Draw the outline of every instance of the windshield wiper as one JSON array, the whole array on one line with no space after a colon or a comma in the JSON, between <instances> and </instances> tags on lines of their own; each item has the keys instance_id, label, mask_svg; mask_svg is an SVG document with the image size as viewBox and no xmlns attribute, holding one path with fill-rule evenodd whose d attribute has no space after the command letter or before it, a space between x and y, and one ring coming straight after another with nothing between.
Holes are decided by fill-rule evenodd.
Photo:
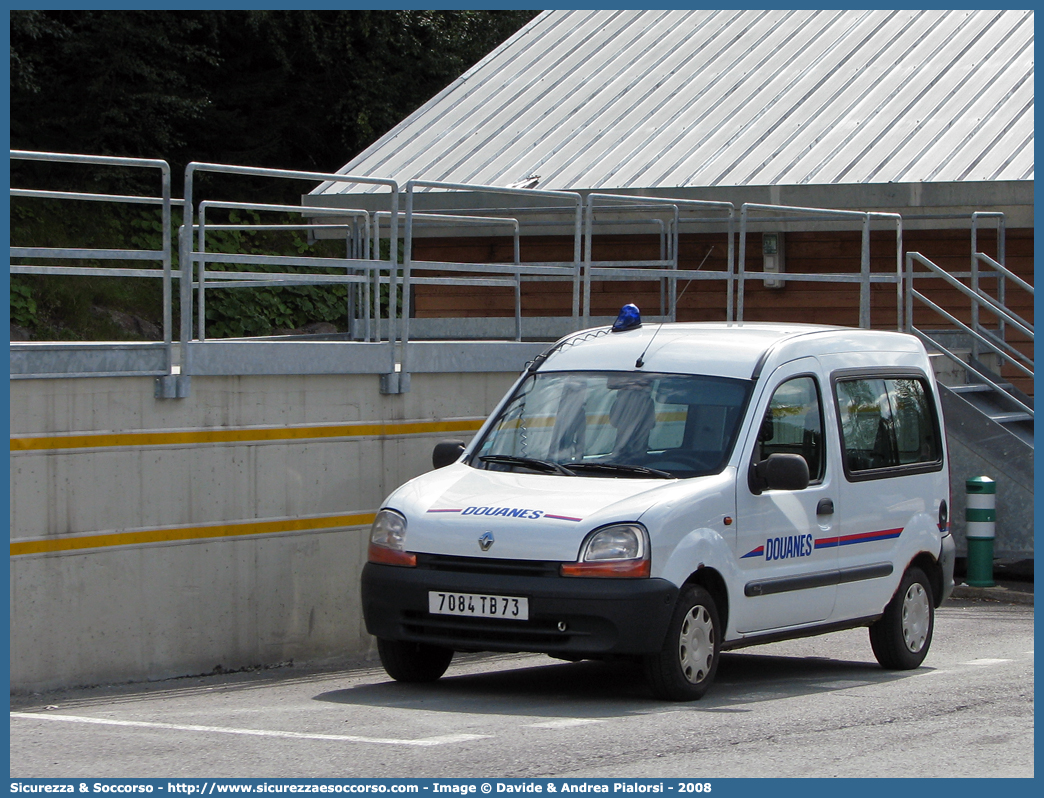
<instances>
[{"instance_id":1,"label":"windshield wiper","mask_svg":"<svg viewBox=\"0 0 1044 798\"><path fill-rule=\"evenodd\" d=\"M572 471L580 471L584 470L601 471L623 475L627 475L639 477L662 478L675 478L670 472L639 466L626 465L611 463L587 462L572 462L564 465Z\"/></svg>"},{"instance_id":2,"label":"windshield wiper","mask_svg":"<svg viewBox=\"0 0 1044 798\"><path fill-rule=\"evenodd\" d=\"M572 471L558 463L531 458L509 455L486 455L478 457L482 462L487 463L521 466L548 473L555 473L567 476L577 476Z\"/></svg>"}]
</instances>

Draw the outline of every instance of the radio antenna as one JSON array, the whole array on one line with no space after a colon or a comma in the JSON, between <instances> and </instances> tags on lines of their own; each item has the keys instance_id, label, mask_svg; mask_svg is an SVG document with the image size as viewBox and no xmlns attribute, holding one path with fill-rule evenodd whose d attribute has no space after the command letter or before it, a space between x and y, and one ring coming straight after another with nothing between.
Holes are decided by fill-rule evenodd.
<instances>
[{"instance_id":1,"label":"radio antenna","mask_svg":"<svg viewBox=\"0 0 1044 798\"><path fill-rule=\"evenodd\" d=\"M644 357L662 327L664 323L662 320L647 345L635 363L635 368L642 368L644 364ZM675 309L694 279L691 277L684 287L682 291L675 300ZM696 271L700 270L714 249L714 245L711 245L698 267Z\"/></svg>"}]
</instances>

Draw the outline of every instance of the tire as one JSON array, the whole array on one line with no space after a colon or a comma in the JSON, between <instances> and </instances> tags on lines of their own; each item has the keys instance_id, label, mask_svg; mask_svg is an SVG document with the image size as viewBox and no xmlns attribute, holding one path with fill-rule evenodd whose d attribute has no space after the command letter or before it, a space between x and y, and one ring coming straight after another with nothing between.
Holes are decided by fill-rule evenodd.
<instances>
[{"instance_id":1,"label":"tire","mask_svg":"<svg viewBox=\"0 0 1044 798\"><path fill-rule=\"evenodd\" d=\"M378 650L381 662L388 675L397 681L409 683L423 683L436 681L446 672L454 653L452 649L430 644L388 640L377 638Z\"/></svg>"},{"instance_id":2,"label":"tire","mask_svg":"<svg viewBox=\"0 0 1044 798\"><path fill-rule=\"evenodd\" d=\"M644 662L646 679L656 698L672 701L691 701L700 699L713 683L720 658L721 632L719 617L714 600L703 587L691 585L681 591L672 616L664 644L660 652L646 657Z\"/></svg>"},{"instance_id":3,"label":"tire","mask_svg":"<svg viewBox=\"0 0 1044 798\"><path fill-rule=\"evenodd\" d=\"M870 627L869 632L872 649L882 667L893 670L908 670L918 668L925 658L930 647L934 626L934 599L930 582L921 568L911 567L905 573L897 591L885 609L883 616Z\"/></svg>"}]
</instances>

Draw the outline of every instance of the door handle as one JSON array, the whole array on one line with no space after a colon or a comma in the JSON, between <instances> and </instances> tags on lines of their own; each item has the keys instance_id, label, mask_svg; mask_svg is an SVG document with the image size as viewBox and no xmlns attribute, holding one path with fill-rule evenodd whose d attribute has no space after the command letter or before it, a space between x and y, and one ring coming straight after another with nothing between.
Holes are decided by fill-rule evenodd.
<instances>
[{"instance_id":1,"label":"door handle","mask_svg":"<svg viewBox=\"0 0 1044 798\"><path fill-rule=\"evenodd\" d=\"M817 505L817 515L829 515L834 513L834 505L831 499L826 498L820 500Z\"/></svg>"}]
</instances>

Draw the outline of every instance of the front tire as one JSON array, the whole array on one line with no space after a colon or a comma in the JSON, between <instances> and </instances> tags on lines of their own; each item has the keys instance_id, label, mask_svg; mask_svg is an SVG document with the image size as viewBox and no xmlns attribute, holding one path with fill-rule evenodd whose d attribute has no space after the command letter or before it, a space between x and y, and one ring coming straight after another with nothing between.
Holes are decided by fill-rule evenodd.
<instances>
[{"instance_id":1,"label":"front tire","mask_svg":"<svg viewBox=\"0 0 1044 798\"><path fill-rule=\"evenodd\" d=\"M934 599L930 582L922 570L912 566L905 573L897 591L880 619L870 626L870 642L875 655L882 667L895 670L908 670L918 668L925 658L930 647L934 626Z\"/></svg>"},{"instance_id":2,"label":"front tire","mask_svg":"<svg viewBox=\"0 0 1044 798\"><path fill-rule=\"evenodd\" d=\"M691 701L700 699L713 683L720 656L721 633L718 613L713 598L705 589L697 585L690 585L682 590L674 610L663 647L659 653L647 657L644 663L647 682L657 698L673 701Z\"/></svg>"},{"instance_id":3,"label":"front tire","mask_svg":"<svg viewBox=\"0 0 1044 798\"><path fill-rule=\"evenodd\" d=\"M377 638L378 651L382 665L388 674L397 681L409 683L423 683L436 681L446 672L454 653L452 649L430 644L388 640Z\"/></svg>"}]
</instances>

